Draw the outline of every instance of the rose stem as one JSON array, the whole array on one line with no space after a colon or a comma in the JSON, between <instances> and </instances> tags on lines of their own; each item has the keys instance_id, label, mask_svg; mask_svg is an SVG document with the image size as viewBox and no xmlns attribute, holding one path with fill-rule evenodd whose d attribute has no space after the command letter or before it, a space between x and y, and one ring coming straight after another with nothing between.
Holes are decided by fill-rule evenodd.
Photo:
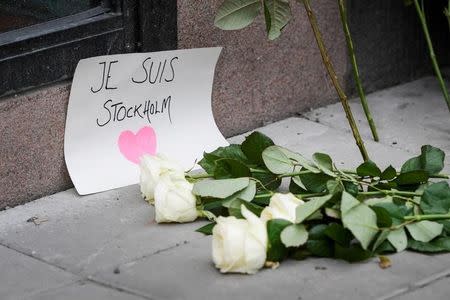
<instances>
[{"instance_id":1,"label":"rose stem","mask_svg":"<svg viewBox=\"0 0 450 300\"><path fill-rule=\"evenodd\" d=\"M364 162L365 161L369 160L369 156L362 140L350 107L348 101L348 99L339 82L336 73L329 57L323 41L321 33L318 26L316 18L312 10L309 0L297 0L303 2L311 26L319 49L321 54L324 65L327 70L331 80L334 86L342 104L344 110L353 134L354 138L363 158Z\"/></svg>"},{"instance_id":2,"label":"rose stem","mask_svg":"<svg viewBox=\"0 0 450 300\"><path fill-rule=\"evenodd\" d=\"M441 89L449 110L450 112L450 98L438 64L436 57L431 39L429 32L427 23L423 8L419 4L418 0L413 0L415 8L421 24L424 33L428 48L429 53L433 68L438 79ZM423 4L423 0L421 3Z\"/></svg>"},{"instance_id":3,"label":"rose stem","mask_svg":"<svg viewBox=\"0 0 450 300\"><path fill-rule=\"evenodd\" d=\"M338 0L341 21L346 40L348 50L350 59L352 66L353 75L361 103L368 122L370 127L373 138L375 141L379 141L379 139L375 123L371 114L366 97L364 91L360 78L358 67L351 35L349 28L345 6L345 0Z\"/></svg>"},{"instance_id":4,"label":"rose stem","mask_svg":"<svg viewBox=\"0 0 450 300\"><path fill-rule=\"evenodd\" d=\"M426 220L435 220L450 219L450 214L431 214L429 215L424 215L406 216L405 215L404 220L413 220L417 221Z\"/></svg>"},{"instance_id":5,"label":"rose stem","mask_svg":"<svg viewBox=\"0 0 450 300\"><path fill-rule=\"evenodd\" d=\"M448 2L448 7L444 10L444 14L445 14L448 20L449 26L449 31L450 29L450 0Z\"/></svg>"}]
</instances>

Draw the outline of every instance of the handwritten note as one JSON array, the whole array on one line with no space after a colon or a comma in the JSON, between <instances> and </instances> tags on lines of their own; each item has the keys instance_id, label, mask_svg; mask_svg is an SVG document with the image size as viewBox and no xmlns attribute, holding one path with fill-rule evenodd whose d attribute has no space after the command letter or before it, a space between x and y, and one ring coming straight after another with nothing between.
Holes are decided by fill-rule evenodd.
<instances>
[{"instance_id":1,"label":"handwritten note","mask_svg":"<svg viewBox=\"0 0 450 300\"><path fill-rule=\"evenodd\" d=\"M222 48L203 48L149 53L126 54L95 57L80 61L75 72L70 96L66 123L64 149L66 164L73 183L79 194L83 195L139 183L139 159L144 154L162 153L178 161L187 169L191 168L204 151L211 151L220 146L228 144L216 126L211 107L211 94L215 67Z\"/></svg>"}]
</instances>

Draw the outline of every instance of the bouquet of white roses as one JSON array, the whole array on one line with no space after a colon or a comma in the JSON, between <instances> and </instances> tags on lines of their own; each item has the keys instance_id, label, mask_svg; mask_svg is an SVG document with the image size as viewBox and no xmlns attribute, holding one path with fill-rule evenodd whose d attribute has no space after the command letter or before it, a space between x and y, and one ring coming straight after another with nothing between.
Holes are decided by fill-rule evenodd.
<instances>
[{"instance_id":1,"label":"bouquet of white roses","mask_svg":"<svg viewBox=\"0 0 450 300\"><path fill-rule=\"evenodd\" d=\"M439 174L444 166L444 152L432 146L423 146L420 155L407 160L399 171L390 166L382 170L373 162L369 160L363 163L355 170L339 170L327 154L315 153L311 162L300 154L274 144L270 138L256 131L248 136L242 144L233 144L205 154L199 164L206 172L201 174L187 174L175 163L160 155L143 157L141 163L141 190L146 200L155 205L156 222L190 222L201 216L210 219L211 223L197 230L208 235L212 234L212 255L215 265L222 272L254 273L264 266L275 266L285 258L304 259L309 256L330 257L354 262L385 254L409 249L421 252L437 252L450 251L450 188L446 180L435 183L435 179L448 179L447 175ZM283 189L282 181L290 184Z\"/></svg>"}]
</instances>

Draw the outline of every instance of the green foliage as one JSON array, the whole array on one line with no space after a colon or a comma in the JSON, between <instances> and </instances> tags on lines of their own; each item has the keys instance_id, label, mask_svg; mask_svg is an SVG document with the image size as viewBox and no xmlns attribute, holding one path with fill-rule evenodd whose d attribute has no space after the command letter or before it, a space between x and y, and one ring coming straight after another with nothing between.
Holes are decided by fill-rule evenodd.
<instances>
[{"instance_id":1,"label":"green foliage","mask_svg":"<svg viewBox=\"0 0 450 300\"><path fill-rule=\"evenodd\" d=\"M361 164L356 170L358 175L363 177L365 176L376 177L380 177L382 173L381 171L375 163L370 160L368 160ZM390 170L387 171L390 172Z\"/></svg>"},{"instance_id":2,"label":"green foliage","mask_svg":"<svg viewBox=\"0 0 450 300\"><path fill-rule=\"evenodd\" d=\"M424 213L429 214L447 214L450 210L450 188L448 182L443 181L436 183L430 185L430 186L426 187L421 198L420 207Z\"/></svg>"},{"instance_id":3,"label":"green foliage","mask_svg":"<svg viewBox=\"0 0 450 300\"><path fill-rule=\"evenodd\" d=\"M326 154L322 153L315 153L314 155L313 153L313 158L316 163L317 167L325 174L332 177L336 177L336 175L333 171L334 169L332 160L330 156Z\"/></svg>"},{"instance_id":4,"label":"green foliage","mask_svg":"<svg viewBox=\"0 0 450 300\"><path fill-rule=\"evenodd\" d=\"M216 161L216 165L214 171L214 177L218 179L234 178L241 177L250 177L251 175L250 169L243 163L236 159L232 159L224 158Z\"/></svg>"},{"instance_id":5,"label":"green foliage","mask_svg":"<svg viewBox=\"0 0 450 300\"><path fill-rule=\"evenodd\" d=\"M381 173L380 178L380 179L385 180L391 180L395 178L397 174L396 170L391 165L388 167Z\"/></svg>"},{"instance_id":6,"label":"green foliage","mask_svg":"<svg viewBox=\"0 0 450 300\"><path fill-rule=\"evenodd\" d=\"M274 144L270 138L258 132L254 132L247 137L241 145L236 144L220 148L210 153L205 153L200 163L207 173L195 180L195 176L188 176L195 181L193 193L198 197L198 205L206 215L243 217L241 211L242 205L258 216L269 203L272 195L278 191L282 178L290 179L289 190L305 202L295 207L295 223L280 219L269 220L266 225L268 236L267 261L280 261L287 257L303 259L309 256L328 257L354 262L387 253L400 252L406 249L422 252L439 252L450 251L450 188L447 181L432 183L428 180L433 177L444 178L443 174L437 174L443 165L443 151L430 146L423 146L421 155L408 160L399 173L391 166L382 171L373 161L366 161L355 170L338 170L329 155L316 152L310 161L300 154ZM211 234L214 224L210 223L197 230L205 234Z\"/></svg>"},{"instance_id":7,"label":"green foliage","mask_svg":"<svg viewBox=\"0 0 450 300\"><path fill-rule=\"evenodd\" d=\"M263 2L264 8L264 12L267 32L269 40L273 40L279 37L283 28L287 25L290 20L291 16L290 6L288 0L264 0Z\"/></svg>"},{"instance_id":8,"label":"green foliage","mask_svg":"<svg viewBox=\"0 0 450 300\"><path fill-rule=\"evenodd\" d=\"M301 223L309 217L313 215L315 213L327 202L332 198L332 195L325 195L327 196L312 198L307 202L304 204L297 206L296 213L296 223Z\"/></svg>"},{"instance_id":9,"label":"green foliage","mask_svg":"<svg viewBox=\"0 0 450 300\"><path fill-rule=\"evenodd\" d=\"M450 237L440 237L428 243L412 240L412 239L408 241L408 249L414 250L415 251L428 253L445 252L449 252L450 250Z\"/></svg>"},{"instance_id":10,"label":"green foliage","mask_svg":"<svg viewBox=\"0 0 450 300\"><path fill-rule=\"evenodd\" d=\"M305 244L308 239L308 233L304 225L300 224L292 224L283 229L280 236L282 243L287 247L298 247L301 245Z\"/></svg>"},{"instance_id":11,"label":"green foliage","mask_svg":"<svg viewBox=\"0 0 450 300\"><path fill-rule=\"evenodd\" d=\"M260 13L262 6L264 13L264 17L266 25L267 35L270 41L279 37L283 29L289 22L291 18L291 12L290 5L288 0L225 0L218 9L214 23L216 27L225 30L234 30L241 29L251 24Z\"/></svg>"},{"instance_id":12,"label":"green foliage","mask_svg":"<svg viewBox=\"0 0 450 300\"><path fill-rule=\"evenodd\" d=\"M387 237L388 240L397 251L398 252L400 252L406 249L408 241L406 233L404 227L400 227L400 228L390 231L388 236Z\"/></svg>"},{"instance_id":13,"label":"green foliage","mask_svg":"<svg viewBox=\"0 0 450 300\"><path fill-rule=\"evenodd\" d=\"M328 181L333 179L334 178L324 173L304 173L306 174L301 174L298 176L300 180L304 187L306 187L307 191L314 193L319 193L325 191L327 188L327 183Z\"/></svg>"},{"instance_id":14,"label":"green foliage","mask_svg":"<svg viewBox=\"0 0 450 300\"><path fill-rule=\"evenodd\" d=\"M443 170L444 165L445 153L441 150L437 148L433 147L429 145L421 146L421 155L412 158L406 161L403 165L401 169L401 173L405 173L407 172L421 170L426 171L429 175L433 175L438 173Z\"/></svg>"},{"instance_id":15,"label":"green foliage","mask_svg":"<svg viewBox=\"0 0 450 300\"><path fill-rule=\"evenodd\" d=\"M407 224L406 226L413 239L417 241L424 242L428 242L432 240L441 234L443 229L443 225L439 223L425 220L415 223L411 224Z\"/></svg>"},{"instance_id":16,"label":"green foliage","mask_svg":"<svg viewBox=\"0 0 450 300\"><path fill-rule=\"evenodd\" d=\"M204 157L198 164L209 174L215 174L216 165L217 161L224 159L233 159L241 162L248 165L248 159L242 151L240 145L232 144L226 147L220 147L214 151L210 153L204 153Z\"/></svg>"},{"instance_id":17,"label":"green foliage","mask_svg":"<svg viewBox=\"0 0 450 300\"><path fill-rule=\"evenodd\" d=\"M232 195L235 193L244 189L250 184L250 179L245 177L243 178L230 179L212 180L206 180L200 181L195 184L193 188L193 193L198 196L203 197L208 197L219 198L223 199Z\"/></svg>"},{"instance_id":18,"label":"green foliage","mask_svg":"<svg viewBox=\"0 0 450 300\"><path fill-rule=\"evenodd\" d=\"M241 29L251 24L260 12L260 8L261 4L260 0L225 0L218 10L216 17L214 21L214 25L221 29L226 30L234 30Z\"/></svg>"},{"instance_id":19,"label":"green foliage","mask_svg":"<svg viewBox=\"0 0 450 300\"><path fill-rule=\"evenodd\" d=\"M295 165L289 157L283 152L279 146L270 146L265 149L262 154L262 158L266 167L270 171L275 174L283 174L293 172Z\"/></svg>"},{"instance_id":20,"label":"green foliage","mask_svg":"<svg viewBox=\"0 0 450 300\"><path fill-rule=\"evenodd\" d=\"M288 226L292 224L292 223L286 220L280 219L274 219L267 222L268 241L267 260L270 261L276 262L280 261L286 257L287 253L287 248L283 243L281 239L281 234L284 229Z\"/></svg>"},{"instance_id":21,"label":"green foliage","mask_svg":"<svg viewBox=\"0 0 450 300\"><path fill-rule=\"evenodd\" d=\"M206 235L212 235L212 231L214 227L216 224L217 223L213 222L211 223L210 223L197 229L196 232L202 233Z\"/></svg>"},{"instance_id":22,"label":"green foliage","mask_svg":"<svg viewBox=\"0 0 450 300\"><path fill-rule=\"evenodd\" d=\"M248 136L242 144L241 148L243 152L248 158L251 162L257 165L263 165L264 163L262 156L263 151L270 146L274 146L274 142L270 138L263 134L259 132L254 132Z\"/></svg>"},{"instance_id":23,"label":"green foliage","mask_svg":"<svg viewBox=\"0 0 450 300\"><path fill-rule=\"evenodd\" d=\"M360 242L363 249L367 249L370 243L375 236L378 232L377 221L377 215L370 207L363 203L361 203L355 198L347 192L343 192L342 196L341 205L341 210L342 220L344 227L349 229L355 237Z\"/></svg>"},{"instance_id":24,"label":"green foliage","mask_svg":"<svg viewBox=\"0 0 450 300\"><path fill-rule=\"evenodd\" d=\"M258 205L251 203L248 202L241 199L234 199L234 200L230 202L227 206L229 215L238 218L244 218L241 213L241 206L244 205L249 210L253 213L258 216L260 215L263 208Z\"/></svg>"},{"instance_id":25,"label":"green foliage","mask_svg":"<svg viewBox=\"0 0 450 300\"><path fill-rule=\"evenodd\" d=\"M398 175L395 181L398 185L416 185L427 182L429 178L427 172L422 170L414 170L412 171L403 172L399 175Z\"/></svg>"}]
</instances>

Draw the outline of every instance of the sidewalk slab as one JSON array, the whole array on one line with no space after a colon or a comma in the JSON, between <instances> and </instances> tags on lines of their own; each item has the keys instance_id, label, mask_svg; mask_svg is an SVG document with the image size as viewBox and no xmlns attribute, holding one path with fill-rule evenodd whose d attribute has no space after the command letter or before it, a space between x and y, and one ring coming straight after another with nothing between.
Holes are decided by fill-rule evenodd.
<instances>
[{"instance_id":1,"label":"sidewalk slab","mask_svg":"<svg viewBox=\"0 0 450 300\"><path fill-rule=\"evenodd\" d=\"M10 300L27 299L32 294L52 288L60 287L76 281L78 277L59 268L47 264L0 245L0 299L5 300Z\"/></svg>"},{"instance_id":2,"label":"sidewalk slab","mask_svg":"<svg viewBox=\"0 0 450 300\"><path fill-rule=\"evenodd\" d=\"M211 237L206 237L192 243L122 266L118 275L111 272L102 272L94 276L97 280L107 282L116 286L123 286L144 294L153 299L306 299L378 299L391 292L413 284L438 272L450 272L450 255L427 256L411 252L405 252L390 256L393 267L386 269L381 269L376 258L362 263L349 264L347 262L329 259L309 258L303 261L287 260L276 270L265 269L252 276L248 275L231 274L223 275L215 269L211 260ZM449 293L450 288L444 288Z\"/></svg>"},{"instance_id":3,"label":"sidewalk slab","mask_svg":"<svg viewBox=\"0 0 450 300\"><path fill-rule=\"evenodd\" d=\"M202 222L177 225L157 225L154 221L154 209L142 199L138 185L132 186L87 196L80 196L72 189L28 203L22 206L0 212L0 243L48 262L65 268L73 272L83 274L89 274L100 269L126 262L178 245L195 238L200 237L193 231L202 225ZM26 221L34 216L49 220L38 225Z\"/></svg>"},{"instance_id":4,"label":"sidewalk slab","mask_svg":"<svg viewBox=\"0 0 450 300\"><path fill-rule=\"evenodd\" d=\"M392 299L399 300L422 300L426 299L441 300L448 300L450 293L450 276L446 276L440 280L434 282L424 287L406 293Z\"/></svg>"},{"instance_id":5,"label":"sidewalk slab","mask_svg":"<svg viewBox=\"0 0 450 300\"><path fill-rule=\"evenodd\" d=\"M0 266L11 268L7 263L10 256L30 268L29 274L43 274L40 269L51 268L63 273L55 282L49 274L48 286L43 285L41 276L22 276L31 282L25 292L33 294L37 299L75 297L79 294L80 298L122 298L128 298L158 299L255 298L270 299L277 297L296 299L394 299L406 293L419 292L425 282L430 285L439 279L436 274L450 274L450 254L430 256L409 252L390 256L394 266L386 270L380 270L375 259L364 263L350 264L340 261L324 259L309 259L299 262L291 260L284 262L278 270L264 270L255 276L229 275L223 276L213 266L211 256L211 239L194 231L206 222L202 221L187 224L159 225L154 222L154 209L141 198L138 184L128 187L81 197L72 189L31 202L22 206L0 212L0 244L5 246L5 262L0 255ZM363 161L350 132L301 118L290 118L256 129L271 137L276 143L301 153L308 158L315 152L329 152L338 168L354 168ZM390 164L397 168L413 155L408 147L394 147L366 139L366 145L372 159L383 169ZM6 271L7 283L0 291L23 293L23 288L10 279ZM423 136L415 126L411 132L402 134L418 145L422 142ZM438 138L440 129L435 126L430 137L445 145L445 141ZM241 142L248 133L229 139L230 142ZM31 221L36 216L41 221L39 226ZM22 266L16 278L22 278L21 270L28 270ZM450 155L449 148L441 147ZM80 282L87 283L81 287ZM412 136L420 136L413 140Z\"/></svg>"},{"instance_id":6,"label":"sidewalk slab","mask_svg":"<svg viewBox=\"0 0 450 300\"><path fill-rule=\"evenodd\" d=\"M364 161L350 133L332 128L328 126L307 120L303 118L289 118L284 120L256 129L272 138L276 144L283 146L300 153L309 159L316 152L323 152L329 154L338 168L355 168ZM391 165L398 168L408 159L413 156L412 154L400 149L387 146L383 144L367 140L365 144L371 159L381 168ZM248 133L228 139L232 143L241 143Z\"/></svg>"},{"instance_id":7,"label":"sidewalk slab","mask_svg":"<svg viewBox=\"0 0 450 300\"><path fill-rule=\"evenodd\" d=\"M79 281L67 286L62 287L48 290L44 292L36 294L27 299L34 300L47 300L51 299L76 300L84 299L89 300L139 300L146 299L135 295L131 295L117 290L108 288L95 284L89 282Z\"/></svg>"},{"instance_id":8,"label":"sidewalk slab","mask_svg":"<svg viewBox=\"0 0 450 300\"><path fill-rule=\"evenodd\" d=\"M366 96L376 125L381 142L387 145L404 150L411 153L419 153L421 145L430 144L450 153L450 113L444 100L437 81L435 77L427 77L408 83L372 93ZM349 132L350 129L340 102L316 109L304 114L306 118L337 129ZM350 105L359 124L359 128L366 141L373 139L358 97L350 101Z\"/></svg>"}]
</instances>

